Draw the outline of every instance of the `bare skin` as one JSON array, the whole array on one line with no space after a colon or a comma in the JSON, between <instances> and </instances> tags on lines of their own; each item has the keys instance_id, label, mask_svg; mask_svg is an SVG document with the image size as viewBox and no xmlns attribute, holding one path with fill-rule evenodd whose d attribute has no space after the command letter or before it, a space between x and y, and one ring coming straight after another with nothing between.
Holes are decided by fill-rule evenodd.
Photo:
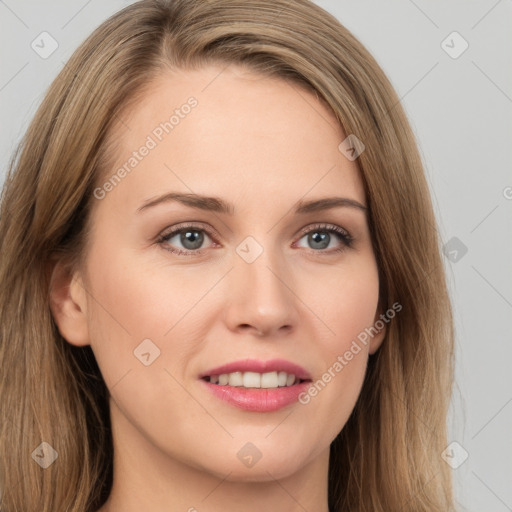
<instances>
[{"instance_id":1,"label":"bare skin","mask_svg":"<svg viewBox=\"0 0 512 512\"><path fill-rule=\"evenodd\" d=\"M107 180L177 108L193 96L198 103L159 141L133 170L93 205L91 242L87 249L86 267L71 275L58 263L52 275L52 310L61 333L72 345L91 345L109 391L114 444L114 484L109 499L99 512L179 511L222 512L274 510L328 512L327 493L329 446L346 422L360 394L368 358L381 344L386 330L373 337L306 405L296 402L272 412L245 411L213 396L199 376L203 371L234 361L284 359L304 367L316 381L347 351L358 334L379 319L377 269L365 210L348 206L295 214L297 202L336 196L367 204L358 167L337 149L345 136L333 115L314 95L282 80L266 78L236 67L211 66L196 70L163 75L123 121L131 128L116 128L119 154ZM194 208L172 200L139 210L144 203L169 192L215 196L233 205L233 215ZM184 222L204 236L200 249L191 249L178 234L162 239L174 227L183 227ZM262 457L250 468L236 454L250 441ZM159 357L150 343L145 350L147 366L133 353L146 338L160 350ZM329 227L341 227L354 239L350 246ZM239 246L250 252L262 248L261 254L249 264ZM189 256L170 252L175 249L194 253ZM241 245L250 236L258 245ZM326 248L317 243L322 235ZM300 231L311 228L310 236Z\"/></svg>"}]
</instances>

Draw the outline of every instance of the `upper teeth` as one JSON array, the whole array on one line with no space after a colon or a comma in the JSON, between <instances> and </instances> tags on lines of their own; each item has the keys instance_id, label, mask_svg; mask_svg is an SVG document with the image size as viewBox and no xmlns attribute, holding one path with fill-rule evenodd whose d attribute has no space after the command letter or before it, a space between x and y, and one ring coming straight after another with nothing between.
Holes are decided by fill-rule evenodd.
<instances>
[{"instance_id":1,"label":"upper teeth","mask_svg":"<svg viewBox=\"0 0 512 512\"><path fill-rule=\"evenodd\" d=\"M274 371L274 372L263 373L263 374L255 372L235 372L227 374L213 375L209 377L209 381L215 384L249 388L274 388L294 385L296 379L294 374L288 374L283 371L278 372Z\"/></svg>"}]
</instances>

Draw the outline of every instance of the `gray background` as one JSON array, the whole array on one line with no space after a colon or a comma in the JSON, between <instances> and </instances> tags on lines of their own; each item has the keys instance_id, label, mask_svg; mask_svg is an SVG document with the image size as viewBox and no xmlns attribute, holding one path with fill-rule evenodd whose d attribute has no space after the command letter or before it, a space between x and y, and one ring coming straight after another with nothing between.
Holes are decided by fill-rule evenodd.
<instances>
[{"instance_id":1,"label":"gray background","mask_svg":"<svg viewBox=\"0 0 512 512\"><path fill-rule=\"evenodd\" d=\"M508 0L463 1L391 0L380 2L376 0L317 0L318 4L332 13L359 38L377 59L393 83L411 120L423 156L443 243L447 244L445 261L456 318L457 346L457 381L450 422L450 441L458 442L445 458L451 463L461 510L489 512L512 511L512 380L509 369L512 359L510 320L512 316L512 150L512 2ZM0 116L2 120L0 142L0 183L4 178L9 157L40 102L46 89L78 44L104 19L130 2L126 1L74 0L0 0ZM43 59L30 45L44 30L59 43L56 52ZM470 47L458 56L464 47L464 39Z\"/></svg>"}]
</instances>

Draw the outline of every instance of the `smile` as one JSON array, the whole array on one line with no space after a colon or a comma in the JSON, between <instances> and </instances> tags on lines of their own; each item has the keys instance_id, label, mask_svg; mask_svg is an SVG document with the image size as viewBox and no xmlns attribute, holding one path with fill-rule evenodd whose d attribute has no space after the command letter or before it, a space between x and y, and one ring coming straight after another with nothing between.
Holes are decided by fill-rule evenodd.
<instances>
[{"instance_id":1,"label":"smile","mask_svg":"<svg viewBox=\"0 0 512 512\"><path fill-rule=\"evenodd\" d=\"M200 379L205 383L209 391L222 400L240 409L257 412L272 412L298 401L299 395L312 383L308 372L299 366L284 360L261 361L253 360L245 360L221 366L200 375Z\"/></svg>"}]
</instances>

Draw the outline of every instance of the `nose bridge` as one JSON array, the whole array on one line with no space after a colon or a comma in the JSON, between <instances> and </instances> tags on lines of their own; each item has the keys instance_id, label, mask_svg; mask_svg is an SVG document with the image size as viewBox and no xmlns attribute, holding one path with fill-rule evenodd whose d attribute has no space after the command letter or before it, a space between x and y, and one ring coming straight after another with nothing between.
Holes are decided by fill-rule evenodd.
<instances>
[{"instance_id":1,"label":"nose bridge","mask_svg":"<svg viewBox=\"0 0 512 512\"><path fill-rule=\"evenodd\" d=\"M296 301L292 292L291 273L287 271L286 264L282 255L251 237L247 237L236 249L235 268L232 276L233 282L231 310L231 322L234 327L242 325L249 325L263 332L273 331L285 326L293 325L297 320Z\"/></svg>"}]
</instances>

